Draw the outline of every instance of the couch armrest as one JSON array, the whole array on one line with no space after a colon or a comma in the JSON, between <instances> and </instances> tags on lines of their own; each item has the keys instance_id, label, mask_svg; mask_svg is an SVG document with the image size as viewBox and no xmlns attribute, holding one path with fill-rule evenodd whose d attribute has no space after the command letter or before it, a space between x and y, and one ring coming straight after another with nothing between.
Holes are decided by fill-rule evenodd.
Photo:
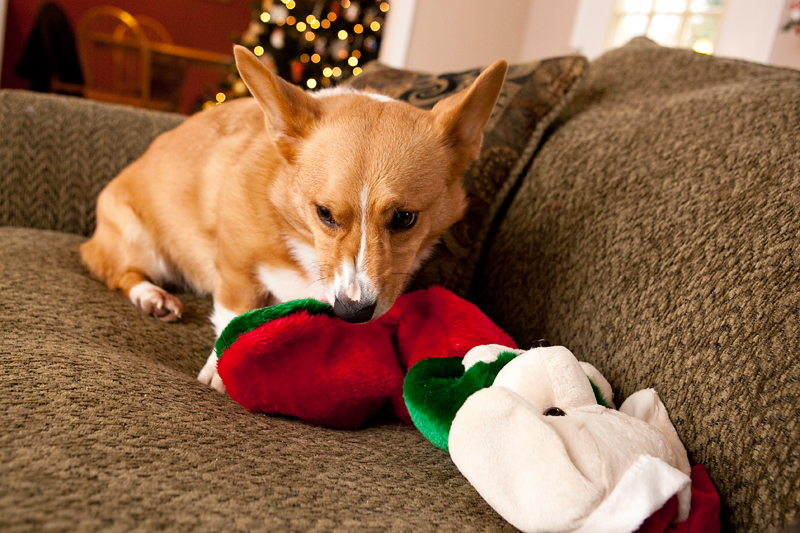
<instances>
[{"instance_id":1,"label":"couch armrest","mask_svg":"<svg viewBox=\"0 0 800 533\"><path fill-rule=\"evenodd\" d=\"M12 90L0 91L0 225L49 229L87 235L92 234L95 223L95 201L102 187L130 162L142 154L153 139L162 132L175 127L185 118L179 115L89 101L84 99Z\"/></svg>"}]
</instances>

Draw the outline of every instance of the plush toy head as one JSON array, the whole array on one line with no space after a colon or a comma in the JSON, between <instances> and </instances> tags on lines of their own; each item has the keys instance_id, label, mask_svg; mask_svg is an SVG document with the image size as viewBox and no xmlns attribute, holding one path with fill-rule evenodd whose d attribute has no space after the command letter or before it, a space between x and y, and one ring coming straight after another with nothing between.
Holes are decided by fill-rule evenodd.
<instances>
[{"instance_id":1,"label":"plush toy head","mask_svg":"<svg viewBox=\"0 0 800 533\"><path fill-rule=\"evenodd\" d=\"M611 523L631 532L675 494L680 493L678 519L687 518L690 494L688 458L655 391L645 390L632 395L618 411L600 404L610 404L611 389L607 381L591 365L580 363L568 349L559 346L535 348L525 352L497 346L485 346L472 349L462 361L420 361L407 375L405 395L413 421L438 446L448 449L455 464L490 505L509 522L524 531L601 531ZM459 406L442 408L448 397ZM637 501L635 496L644 494L646 501Z\"/></svg>"},{"instance_id":2,"label":"plush toy head","mask_svg":"<svg viewBox=\"0 0 800 533\"><path fill-rule=\"evenodd\" d=\"M404 397L414 424L434 445L449 452L448 442L451 425L456 414L468 397L481 389L492 386L499 372L511 361L524 352L507 346L493 344L476 347L467 353L464 359L455 358L428 359L419 362L409 371L404 383ZM581 363L588 376L593 376L586 379L598 404L605 406L611 405L611 388L607 381L589 364Z\"/></svg>"}]
</instances>

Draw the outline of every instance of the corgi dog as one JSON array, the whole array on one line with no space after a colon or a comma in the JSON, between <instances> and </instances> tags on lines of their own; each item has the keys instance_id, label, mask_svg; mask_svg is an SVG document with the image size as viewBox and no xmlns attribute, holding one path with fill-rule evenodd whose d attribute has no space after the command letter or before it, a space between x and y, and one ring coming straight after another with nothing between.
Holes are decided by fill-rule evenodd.
<instances>
[{"instance_id":1,"label":"corgi dog","mask_svg":"<svg viewBox=\"0 0 800 533\"><path fill-rule=\"evenodd\" d=\"M181 285L213 297L212 321L217 337L233 317L250 310L293 299L314 298L329 302L338 318L355 323L371 321L389 310L440 235L463 216L466 202L461 176L479 154L483 130L497 100L508 65L503 59L492 64L466 89L437 103L429 112L375 93L337 88L308 93L274 75L246 47L234 47L236 66L253 97L238 99L191 116L178 127L157 137L145 153L110 182L98 196L96 232L80 248L81 259L92 275L118 291L144 312L167 322L181 319L182 303L162 286ZM216 353L211 354L197 379L224 393L224 386L216 373Z\"/></svg>"}]
</instances>

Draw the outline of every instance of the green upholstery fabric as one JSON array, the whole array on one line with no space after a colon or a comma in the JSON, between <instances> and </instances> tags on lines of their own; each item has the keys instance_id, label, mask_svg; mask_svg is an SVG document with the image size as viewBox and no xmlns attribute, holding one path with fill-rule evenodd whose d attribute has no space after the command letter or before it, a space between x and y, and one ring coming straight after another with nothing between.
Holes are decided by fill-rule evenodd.
<instances>
[{"instance_id":1,"label":"green upholstery fabric","mask_svg":"<svg viewBox=\"0 0 800 533\"><path fill-rule=\"evenodd\" d=\"M184 119L181 115L140 110L124 106L110 105L73 98L5 90L0 95L0 225L21 226L70 232L87 236L93 233L95 221L95 201L101 189L124 167L142 154L155 136L176 126Z\"/></svg>"},{"instance_id":2,"label":"green upholstery fabric","mask_svg":"<svg viewBox=\"0 0 800 533\"><path fill-rule=\"evenodd\" d=\"M186 310L182 322L168 325L146 316L128 302L88 276L78 260L79 236L43 230L0 227L0 382L3 388L0 397L0 531L288 531L407 531L484 529L513 532L459 473L447 454L435 448L415 429L386 419L358 432L327 430L292 420L246 412L229 398L194 380L213 344L209 300L180 294Z\"/></svg>"},{"instance_id":3,"label":"green upholstery fabric","mask_svg":"<svg viewBox=\"0 0 800 533\"><path fill-rule=\"evenodd\" d=\"M654 387L663 399L693 462L705 464L722 497L725 531L772 532L800 519L800 275L798 270L800 234L800 73L661 48L641 40L592 62L572 93L574 98L533 151L531 165L497 205L468 261L477 267L475 277L461 280L475 302L524 346L541 337L568 347L580 358L596 365L622 398L641 388ZM362 432L339 432L248 412L194 379L214 343L208 299L182 294L186 313L181 323L165 324L146 316L84 272L77 247L93 229L94 198L105 183L181 117L73 99L0 90L0 409L0 531L192 530L409 531L512 531L473 489L447 457L413 429L382 418Z\"/></svg>"}]
</instances>

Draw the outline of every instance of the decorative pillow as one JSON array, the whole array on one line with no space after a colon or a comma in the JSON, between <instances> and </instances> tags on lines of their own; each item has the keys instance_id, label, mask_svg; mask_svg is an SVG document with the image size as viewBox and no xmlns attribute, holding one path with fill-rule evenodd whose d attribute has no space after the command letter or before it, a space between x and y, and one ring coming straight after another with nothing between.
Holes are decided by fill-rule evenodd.
<instances>
[{"instance_id":1,"label":"decorative pillow","mask_svg":"<svg viewBox=\"0 0 800 533\"><path fill-rule=\"evenodd\" d=\"M480 156L464 176L464 185L469 197L469 205L464 218L443 235L434 254L417 274L408 289L413 291L438 284L465 298L495 217L521 175L529 165L545 131L568 101L572 88L585 69L588 60L581 56L568 56L533 62L511 65L494 111L484 130L484 141ZM349 80L348 85L361 89L369 88L424 109L431 109L436 102L467 87L478 77L481 68L457 73L430 74L394 69L375 61L366 65L362 74Z\"/></svg>"}]
</instances>

